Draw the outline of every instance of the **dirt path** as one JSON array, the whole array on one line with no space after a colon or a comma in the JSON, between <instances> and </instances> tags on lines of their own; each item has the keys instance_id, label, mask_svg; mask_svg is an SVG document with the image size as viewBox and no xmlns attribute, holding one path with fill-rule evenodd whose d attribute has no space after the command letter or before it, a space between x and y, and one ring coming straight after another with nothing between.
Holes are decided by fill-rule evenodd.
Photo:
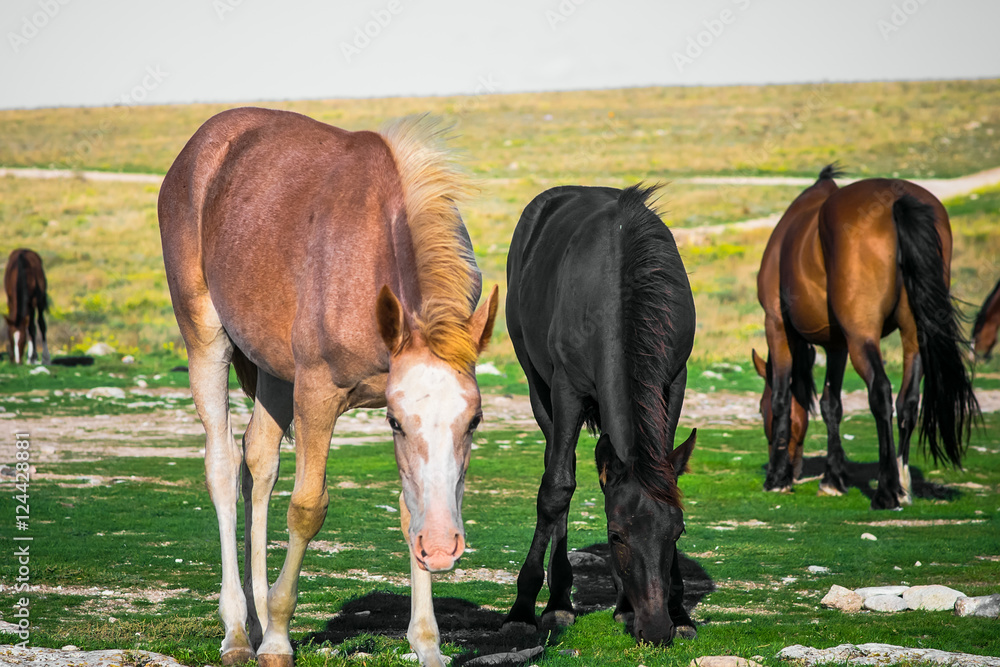
<instances>
[{"instance_id":1,"label":"dirt path","mask_svg":"<svg viewBox=\"0 0 1000 667\"><path fill-rule=\"evenodd\" d=\"M77 178L100 182L161 183L163 175L155 174L62 170L33 168L0 168L0 177L10 176L19 178L38 179ZM912 181L920 185L942 200L968 193L980 188L1000 183L1000 166L960 177L948 179L916 179ZM747 220L685 228L673 228L673 233L679 242L691 244L705 243L709 236L726 232L773 228L780 218L780 213L769 216ZM813 177L724 177L696 177L673 179L671 183L682 183L706 185L808 186L816 181ZM482 179L495 184L516 180L507 178ZM539 179L539 185L556 184L555 179ZM858 179L840 179L841 184L851 183Z\"/></svg>"},{"instance_id":2,"label":"dirt path","mask_svg":"<svg viewBox=\"0 0 1000 667\"><path fill-rule=\"evenodd\" d=\"M0 460L13 460L14 432L29 432L33 443L33 459L35 463L92 461L111 456L139 457L199 458L205 454L201 441L204 432L192 406L131 415L49 416L25 418L9 413L0 413L0 432L4 433L0 448ZM686 396L681 422L682 427L707 426L719 428L760 428L759 395L722 392L705 393L689 391ZM537 428L526 396L483 394L483 402L485 430L514 429L535 432ZM384 412L356 409L340 417L331 445L335 447L389 442L389 433L384 421ZM869 412L866 391L845 392L843 399L845 417ZM978 390L977 395L983 413L1000 411L1000 390ZM234 437L241 438L250 417L245 411L233 411ZM175 440L179 437L192 437L195 444L188 446L164 446L164 441ZM68 485L84 483L103 483L108 480L74 478L60 481ZM178 392L176 388L163 391Z\"/></svg>"}]
</instances>

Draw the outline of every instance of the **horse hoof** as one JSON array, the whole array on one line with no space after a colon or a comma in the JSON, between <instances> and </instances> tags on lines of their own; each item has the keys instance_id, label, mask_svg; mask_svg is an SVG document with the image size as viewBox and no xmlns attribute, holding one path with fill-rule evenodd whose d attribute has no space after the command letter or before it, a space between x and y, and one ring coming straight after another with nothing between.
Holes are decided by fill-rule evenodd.
<instances>
[{"instance_id":1,"label":"horse hoof","mask_svg":"<svg viewBox=\"0 0 1000 667\"><path fill-rule=\"evenodd\" d=\"M541 621L543 626L548 627L567 627L573 625L575 621L575 615L573 612L564 610L556 610L556 611L545 613L542 617Z\"/></svg>"},{"instance_id":2,"label":"horse hoof","mask_svg":"<svg viewBox=\"0 0 1000 667\"><path fill-rule=\"evenodd\" d=\"M244 647L230 649L221 655L221 664L227 667L246 664L257 657L252 649Z\"/></svg>"},{"instance_id":3,"label":"horse hoof","mask_svg":"<svg viewBox=\"0 0 1000 667\"><path fill-rule=\"evenodd\" d=\"M769 492L789 494L793 492L793 487L790 485L783 486L776 486L769 488L765 487L765 491Z\"/></svg>"},{"instance_id":4,"label":"horse hoof","mask_svg":"<svg viewBox=\"0 0 1000 667\"><path fill-rule=\"evenodd\" d=\"M697 631L694 626L686 625L676 626L676 636L683 639L691 640L697 638Z\"/></svg>"},{"instance_id":5,"label":"horse hoof","mask_svg":"<svg viewBox=\"0 0 1000 667\"><path fill-rule=\"evenodd\" d=\"M819 496L833 496L833 497L845 495L843 491L832 485L822 484L819 487L817 494Z\"/></svg>"},{"instance_id":6,"label":"horse hoof","mask_svg":"<svg viewBox=\"0 0 1000 667\"><path fill-rule=\"evenodd\" d=\"M532 624L523 622L513 621L511 622L504 623L501 629L501 633L507 635L518 635L535 634L537 631L537 627Z\"/></svg>"},{"instance_id":7,"label":"horse hoof","mask_svg":"<svg viewBox=\"0 0 1000 667\"><path fill-rule=\"evenodd\" d=\"M261 667L294 667L294 659L293 655L281 654L261 654L257 656L258 666Z\"/></svg>"},{"instance_id":8,"label":"horse hoof","mask_svg":"<svg viewBox=\"0 0 1000 667\"><path fill-rule=\"evenodd\" d=\"M899 504L902 506L912 506L912 497L908 494L903 494L898 497Z\"/></svg>"}]
</instances>

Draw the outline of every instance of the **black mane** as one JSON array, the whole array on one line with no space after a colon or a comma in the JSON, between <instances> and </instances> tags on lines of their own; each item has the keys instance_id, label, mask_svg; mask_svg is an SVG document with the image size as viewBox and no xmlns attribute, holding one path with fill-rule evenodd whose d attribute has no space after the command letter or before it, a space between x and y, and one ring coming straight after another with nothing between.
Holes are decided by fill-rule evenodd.
<instances>
[{"instance_id":1,"label":"black mane","mask_svg":"<svg viewBox=\"0 0 1000 667\"><path fill-rule=\"evenodd\" d=\"M679 507L679 491L675 482L676 472L671 470L664 444L669 442L676 424L669 424L665 391L674 379L668 363L672 353L667 346L673 326L671 322L673 277L665 259L677 255L676 243L656 211L650 208L648 201L660 189L659 185L648 186L640 183L623 190L618 199L617 221L622 230L621 290L625 357L631 390L631 405L636 451L633 473L649 496Z\"/></svg>"}]
</instances>

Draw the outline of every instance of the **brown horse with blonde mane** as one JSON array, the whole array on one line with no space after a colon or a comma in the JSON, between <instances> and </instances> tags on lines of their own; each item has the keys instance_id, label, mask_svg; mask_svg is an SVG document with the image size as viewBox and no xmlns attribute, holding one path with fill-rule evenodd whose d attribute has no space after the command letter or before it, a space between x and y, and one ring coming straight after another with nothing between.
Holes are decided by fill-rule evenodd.
<instances>
[{"instance_id":1,"label":"brown horse with blonde mane","mask_svg":"<svg viewBox=\"0 0 1000 667\"><path fill-rule=\"evenodd\" d=\"M321 528L327 511L326 467L330 440L338 416L350 408L386 406L403 487L400 502L403 530L411 553L412 603L408 638L425 665L443 665L431 598L430 572L450 569L465 548L461 504L472 436L483 416L473 363L490 339L498 301L496 287L477 311L482 282L457 205L469 191L431 120L407 118L379 132L348 132L290 112L244 108L224 112L207 121L186 145L163 180L158 209L165 265L177 320L188 350L192 393L206 432L206 480L219 520L223 568L220 614L225 627L222 664L237 664L256 658L261 666L288 666L294 663L288 627L296 603L297 581L308 543ZM294 484L288 511L288 549L280 576L268 591L266 569L268 499L277 478L279 441L293 423L296 447ZM230 362L255 406L241 448L233 440L229 413L228 378ZM242 482L245 517L245 571L241 590L236 544L236 506Z\"/></svg>"},{"instance_id":2,"label":"brown horse with blonde mane","mask_svg":"<svg viewBox=\"0 0 1000 667\"><path fill-rule=\"evenodd\" d=\"M910 503L909 444L920 416L920 439L926 442L934 460L943 459L958 466L978 407L965 364L958 316L949 294L952 239L947 211L931 193L907 180L867 179L839 188L834 180L840 172L831 164L791 205L777 225L765 249L758 278L758 298L764 310L768 352L766 363L753 351L754 366L766 382L761 409L770 450L765 490L788 491L801 468L802 446L815 391L812 375L816 344L827 351L826 374L820 408L829 433L826 469L818 493L840 496L847 491L845 459L839 436L842 380L848 356L868 388L869 404L876 422L879 446L878 487L871 500L872 509L891 509ZM883 367L880 340L899 328L903 347L903 377L896 405L899 430L898 452L893 439L891 385Z\"/></svg>"}]
</instances>

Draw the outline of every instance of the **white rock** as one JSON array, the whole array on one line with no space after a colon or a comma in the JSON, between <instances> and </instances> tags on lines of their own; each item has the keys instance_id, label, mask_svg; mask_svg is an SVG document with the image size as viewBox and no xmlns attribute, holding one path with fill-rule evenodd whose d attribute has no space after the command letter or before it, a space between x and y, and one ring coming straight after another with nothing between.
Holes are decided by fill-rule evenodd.
<instances>
[{"instance_id":1,"label":"white rock","mask_svg":"<svg viewBox=\"0 0 1000 667\"><path fill-rule=\"evenodd\" d=\"M123 388L115 387L96 387L87 392L86 397L90 399L101 397L117 399L126 399L126 394Z\"/></svg>"},{"instance_id":2,"label":"white rock","mask_svg":"<svg viewBox=\"0 0 1000 667\"><path fill-rule=\"evenodd\" d=\"M135 359L133 355L126 355L120 360L124 364L133 364L135 363Z\"/></svg>"},{"instance_id":3,"label":"white rock","mask_svg":"<svg viewBox=\"0 0 1000 667\"><path fill-rule=\"evenodd\" d=\"M829 567L812 565L807 568L809 572L816 574L825 573L829 573L830 571Z\"/></svg>"},{"instance_id":4,"label":"white rock","mask_svg":"<svg viewBox=\"0 0 1000 667\"><path fill-rule=\"evenodd\" d=\"M37 375L44 374L48 375L52 373L44 366L37 366L28 373L31 375Z\"/></svg>"},{"instance_id":5,"label":"white rock","mask_svg":"<svg viewBox=\"0 0 1000 667\"><path fill-rule=\"evenodd\" d=\"M1000 594L982 596L972 597L962 597L958 598L955 604L955 614L961 616L978 616L992 618L996 618L1000 617Z\"/></svg>"},{"instance_id":6,"label":"white rock","mask_svg":"<svg viewBox=\"0 0 1000 667\"><path fill-rule=\"evenodd\" d=\"M958 598L965 597L963 593L945 586L937 585L929 585L925 586L913 586L903 592L902 597L910 609L920 609L932 611L941 611L953 609Z\"/></svg>"},{"instance_id":7,"label":"white rock","mask_svg":"<svg viewBox=\"0 0 1000 667\"><path fill-rule=\"evenodd\" d=\"M759 662L737 656L702 656L693 660L689 663L688 667L762 667Z\"/></svg>"},{"instance_id":8,"label":"white rock","mask_svg":"<svg viewBox=\"0 0 1000 667\"><path fill-rule=\"evenodd\" d=\"M903 611L908 609L906 602L899 595L874 595L864 599L864 607L873 611L886 612L894 612Z\"/></svg>"},{"instance_id":9,"label":"white rock","mask_svg":"<svg viewBox=\"0 0 1000 667\"><path fill-rule=\"evenodd\" d=\"M65 645L60 649L63 651L78 651L80 650L77 646L70 644L66 645Z\"/></svg>"},{"instance_id":10,"label":"white rock","mask_svg":"<svg viewBox=\"0 0 1000 667\"><path fill-rule=\"evenodd\" d=\"M477 375L493 375L507 377L491 362L487 362L476 365L475 370Z\"/></svg>"},{"instance_id":11,"label":"white rock","mask_svg":"<svg viewBox=\"0 0 1000 667\"><path fill-rule=\"evenodd\" d=\"M780 659L796 661L804 667L833 663L839 663L849 665L892 665L902 663L936 663L943 666L956 667L1000 667L1000 657L984 656L962 653L951 653L934 649L908 648L885 644L871 643L859 645L845 644L826 649L819 649L798 645L788 646L776 655Z\"/></svg>"},{"instance_id":12,"label":"white rock","mask_svg":"<svg viewBox=\"0 0 1000 667\"><path fill-rule=\"evenodd\" d=\"M590 566L605 567L607 563L603 557L588 552L576 551L575 550L568 553L568 560L573 567L584 566Z\"/></svg>"},{"instance_id":13,"label":"white rock","mask_svg":"<svg viewBox=\"0 0 1000 667\"><path fill-rule=\"evenodd\" d=\"M910 587L907 586L878 586L874 587L865 587L854 590L864 599L874 596L885 595L899 596Z\"/></svg>"},{"instance_id":14,"label":"white rock","mask_svg":"<svg viewBox=\"0 0 1000 667\"><path fill-rule=\"evenodd\" d=\"M844 587L837 585L833 585L827 594L821 601L822 605L840 610L849 613L853 613L858 611L862 608L863 598L853 591Z\"/></svg>"},{"instance_id":15,"label":"white rock","mask_svg":"<svg viewBox=\"0 0 1000 667\"><path fill-rule=\"evenodd\" d=\"M862 540L877 541L877 537L870 533L864 533L860 536Z\"/></svg>"},{"instance_id":16,"label":"white rock","mask_svg":"<svg viewBox=\"0 0 1000 667\"><path fill-rule=\"evenodd\" d=\"M86 352L87 355L92 356L107 356L115 353L115 349L106 343L100 342L91 346Z\"/></svg>"},{"instance_id":17,"label":"white rock","mask_svg":"<svg viewBox=\"0 0 1000 667\"><path fill-rule=\"evenodd\" d=\"M701 373L701 376L707 379L718 380L725 379L725 376L720 373L710 370L706 370Z\"/></svg>"}]
</instances>

